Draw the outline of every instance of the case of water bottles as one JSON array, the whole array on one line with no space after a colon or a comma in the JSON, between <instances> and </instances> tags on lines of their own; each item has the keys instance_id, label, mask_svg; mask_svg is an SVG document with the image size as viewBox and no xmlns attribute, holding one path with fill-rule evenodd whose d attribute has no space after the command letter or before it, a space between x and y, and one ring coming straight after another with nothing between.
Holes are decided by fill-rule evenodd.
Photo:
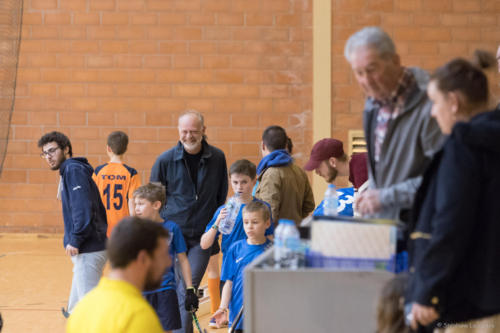
<instances>
[{"instance_id":1,"label":"case of water bottles","mask_svg":"<svg viewBox=\"0 0 500 333\"><path fill-rule=\"evenodd\" d=\"M406 270L408 265L406 255L396 253L397 237L397 227L395 222L390 220L370 220L337 216L338 217L316 217L311 226L311 233L310 248L307 253L306 262L308 267L324 268L332 270L351 271L365 271L384 270L396 273Z\"/></svg>"}]
</instances>

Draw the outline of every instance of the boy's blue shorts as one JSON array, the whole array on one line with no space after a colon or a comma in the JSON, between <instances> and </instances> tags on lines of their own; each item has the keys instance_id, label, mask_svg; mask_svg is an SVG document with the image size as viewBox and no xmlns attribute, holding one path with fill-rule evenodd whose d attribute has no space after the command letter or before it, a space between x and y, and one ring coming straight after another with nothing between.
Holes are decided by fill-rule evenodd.
<instances>
[{"instance_id":1,"label":"boy's blue shorts","mask_svg":"<svg viewBox=\"0 0 500 333\"><path fill-rule=\"evenodd\" d=\"M158 316L164 330L167 331L179 329L182 327L178 302L177 294L175 290L171 289L165 290L150 294L144 296L150 305L151 304Z\"/></svg>"}]
</instances>

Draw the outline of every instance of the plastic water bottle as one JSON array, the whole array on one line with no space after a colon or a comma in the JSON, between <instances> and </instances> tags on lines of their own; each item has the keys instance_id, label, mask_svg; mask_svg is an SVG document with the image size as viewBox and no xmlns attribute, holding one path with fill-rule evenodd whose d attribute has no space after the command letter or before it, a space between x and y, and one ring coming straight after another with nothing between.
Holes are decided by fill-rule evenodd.
<instances>
[{"instance_id":1,"label":"plastic water bottle","mask_svg":"<svg viewBox=\"0 0 500 333\"><path fill-rule=\"evenodd\" d=\"M226 204L225 207L227 214L225 218L221 219L218 229L222 234L230 234L234 227L241 205L239 198L239 193L235 193L234 196L229 199Z\"/></svg>"},{"instance_id":2,"label":"plastic water bottle","mask_svg":"<svg viewBox=\"0 0 500 333\"><path fill-rule=\"evenodd\" d=\"M297 269L299 264L300 247L301 247L299 231L295 225L294 221L284 219L280 219L279 224L275 231L274 238L274 256L275 268Z\"/></svg>"},{"instance_id":3,"label":"plastic water bottle","mask_svg":"<svg viewBox=\"0 0 500 333\"><path fill-rule=\"evenodd\" d=\"M325 192L323 203L323 207L324 215L327 216L337 216L338 214L338 198L335 185L331 184L329 184L327 189Z\"/></svg>"}]
</instances>

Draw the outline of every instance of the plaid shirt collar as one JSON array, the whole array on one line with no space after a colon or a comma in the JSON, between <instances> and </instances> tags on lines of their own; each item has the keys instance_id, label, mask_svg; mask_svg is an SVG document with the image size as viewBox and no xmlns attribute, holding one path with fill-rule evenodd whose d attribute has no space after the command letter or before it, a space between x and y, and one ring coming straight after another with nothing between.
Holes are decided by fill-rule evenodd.
<instances>
[{"instance_id":1,"label":"plaid shirt collar","mask_svg":"<svg viewBox=\"0 0 500 333\"><path fill-rule=\"evenodd\" d=\"M416 83L415 78L413 74L408 68L404 68L395 90L391 93L390 97L384 100L377 100L372 97L370 97L374 104L380 107L384 106L388 106L392 109L396 107L399 108L403 105L409 94Z\"/></svg>"}]
</instances>

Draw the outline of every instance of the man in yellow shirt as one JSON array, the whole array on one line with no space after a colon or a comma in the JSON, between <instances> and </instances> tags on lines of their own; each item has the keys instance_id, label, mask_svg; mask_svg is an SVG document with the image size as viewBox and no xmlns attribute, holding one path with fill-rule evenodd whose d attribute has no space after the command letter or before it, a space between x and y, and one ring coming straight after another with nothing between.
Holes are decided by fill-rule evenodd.
<instances>
[{"instance_id":1,"label":"man in yellow shirt","mask_svg":"<svg viewBox=\"0 0 500 333\"><path fill-rule=\"evenodd\" d=\"M168 251L168 245L169 233L160 224L147 220L140 220L134 217L129 217L122 220L113 231L107 245L107 252L111 266L111 270L108 277L103 277L97 286L91 291L79 302L70 316L67 325L67 333L92 333L102 332L127 333L138 332L159 333L164 331L153 309L141 295L141 291L155 289L160 285L164 271L172 264Z\"/></svg>"}]
</instances>

